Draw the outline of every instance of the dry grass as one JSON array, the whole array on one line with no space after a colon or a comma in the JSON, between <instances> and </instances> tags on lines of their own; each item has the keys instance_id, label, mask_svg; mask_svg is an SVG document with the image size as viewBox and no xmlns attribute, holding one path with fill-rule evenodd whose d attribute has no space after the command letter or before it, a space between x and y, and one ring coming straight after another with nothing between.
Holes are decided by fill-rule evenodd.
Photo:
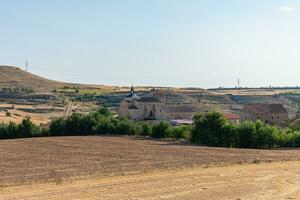
<instances>
[{"instance_id":1,"label":"dry grass","mask_svg":"<svg viewBox=\"0 0 300 200\"><path fill-rule=\"evenodd\" d=\"M107 90L113 91L117 87L98 85L79 84L67 83L47 79L27 72L17 67L7 66L0 66L0 88L9 87L28 88L32 89L36 92L50 92L55 89L63 88L64 87L87 88L91 88Z\"/></svg>"}]
</instances>

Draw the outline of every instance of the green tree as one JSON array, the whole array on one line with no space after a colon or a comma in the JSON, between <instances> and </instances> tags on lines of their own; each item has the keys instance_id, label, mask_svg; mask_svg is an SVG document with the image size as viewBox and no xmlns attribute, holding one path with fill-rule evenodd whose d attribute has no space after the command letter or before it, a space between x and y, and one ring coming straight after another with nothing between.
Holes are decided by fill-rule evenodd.
<instances>
[{"instance_id":1,"label":"green tree","mask_svg":"<svg viewBox=\"0 0 300 200\"><path fill-rule=\"evenodd\" d=\"M162 121L157 124L153 125L152 130L152 137L157 138L165 138L167 136L166 131L170 125L167 123L163 121Z\"/></svg>"}]
</instances>

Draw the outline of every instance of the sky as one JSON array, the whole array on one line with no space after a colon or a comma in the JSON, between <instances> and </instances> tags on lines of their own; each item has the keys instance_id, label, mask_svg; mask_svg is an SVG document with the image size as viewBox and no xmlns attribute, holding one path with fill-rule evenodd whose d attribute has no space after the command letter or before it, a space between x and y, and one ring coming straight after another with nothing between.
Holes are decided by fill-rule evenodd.
<instances>
[{"instance_id":1,"label":"sky","mask_svg":"<svg viewBox=\"0 0 300 200\"><path fill-rule=\"evenodd\" d=\"M295 86L300 84L300 0L139 0L0 0L0 65L11 65L23 68L28 59L30 72L52 79L69 82L128 86L132 84L137 85L193 87L209 88L220 87L235 87L239 77L241 86L246 87L277 86Z\"/></svg>"}]
</instances>

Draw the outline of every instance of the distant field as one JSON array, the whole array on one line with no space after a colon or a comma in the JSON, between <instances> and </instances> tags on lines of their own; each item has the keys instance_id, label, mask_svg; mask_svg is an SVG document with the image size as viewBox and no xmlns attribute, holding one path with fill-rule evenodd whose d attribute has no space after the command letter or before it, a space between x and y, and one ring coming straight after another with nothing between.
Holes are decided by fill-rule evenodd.
<instances>
[{"instance_id":1,"label":"distant field","mask_svg":"<svg viewBox=\"0 0 300 200\"><path fill-rule=\"evenodd\" d=\"M296 150L257 150L214 148L184 145L179 145L174 142L150 140L141 139L126 137L113 137L91 136L89 137L55 137L26 139L4 140L0 140L0 187L36 182L58 181L59 182L73 178L84 176L106 176L143 173L155 170L181 168L197 166L215 166L248 163L268 162L272 161L293 160L300 160L300 151Z\"/></svg>"}]
</instances>

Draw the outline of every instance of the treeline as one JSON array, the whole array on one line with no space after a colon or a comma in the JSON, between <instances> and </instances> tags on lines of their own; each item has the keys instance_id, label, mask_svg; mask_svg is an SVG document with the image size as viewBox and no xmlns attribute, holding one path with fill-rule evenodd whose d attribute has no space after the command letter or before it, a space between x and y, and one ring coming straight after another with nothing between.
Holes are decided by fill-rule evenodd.
<instances>
[{"instance_id":1,"label":"treeline","mask_svg":"<svg viewBox=\"0 0 300 200\"><path fill-rule=\"evenodd\" d=\"M44 130L39 127L35 125L31 122L30 118L24 118L20 124L17 124L13 122L11 122L8 124L1 123L0 126L0 139L9 139L20 138L35 137L46 136L48 135L48 131L46 130Z\"/></svg>"},{"instance_id":2,"label":"treeline","mask_svg":"<svg viewBox=\"0 0 300 200\"><path fill-rule=\"evenodd\" d=\"M194 117L194 126L172 126L168 123L163 121L156 124L152 124L144 122L137 122L115 117L106 109L103 108L96 112L91 113L87 115L75 113L67 118L58 118L53 120L48 130L42 129L32 123L29 118L25 118L21 124L10 123L8 124L0 124L0 139L23 138L29 137L52 136L73 136L96 135L105 135L109 134L122 135L134 135L147 136L155 138L170 138L185 139L190 141L195 144L200 145L220 147L245 148L261 148L300 147L300 131L294 128L281 129L274 126L266 125L260 121L254 122L246 122L240 125L236 125L226 120L223 115L217 112L210 112L206 114L196 114Z\"/></svg>"},{"instance_id":3,"label":"treeline","mask_svg":"<svg viewBox=\"0 0 300 200\"><path fill-rule=\"evenodd\" d=\"M182 138L189 139L191 131L191 127L187 126L173 127L169 125L169 123L163 121L157 124L151 124L143 122L137 122L131 121L127 119L119 118L114 117L107 109L101 109L97 112L94 112L87 115L76 113L73 114L66 119L62 118L55 119L51 124L49 131L49 135L54 136L66 136L89 135L105 135L109 134L120 135L133 135L148 136L156 138Z\"/></svg>"},{"instance_id":4,"label":"treeline","mask_svg":"<svg viewBox=\"0 0 300 200\"><path fill-rule=\"evenodd\" d=\"M300 147L300 131L289 129L281 129L274 126L268 125L260 121L254 122L246 122L239 125L235 125L225 120L222 114L215 112L211 112L206 114L198 114L194 116L194 126L192 130L191 137L191 142L196 144L209 146L222 147L252 148L268 148L291 147Z\"/></svg>"}]
</instances>

